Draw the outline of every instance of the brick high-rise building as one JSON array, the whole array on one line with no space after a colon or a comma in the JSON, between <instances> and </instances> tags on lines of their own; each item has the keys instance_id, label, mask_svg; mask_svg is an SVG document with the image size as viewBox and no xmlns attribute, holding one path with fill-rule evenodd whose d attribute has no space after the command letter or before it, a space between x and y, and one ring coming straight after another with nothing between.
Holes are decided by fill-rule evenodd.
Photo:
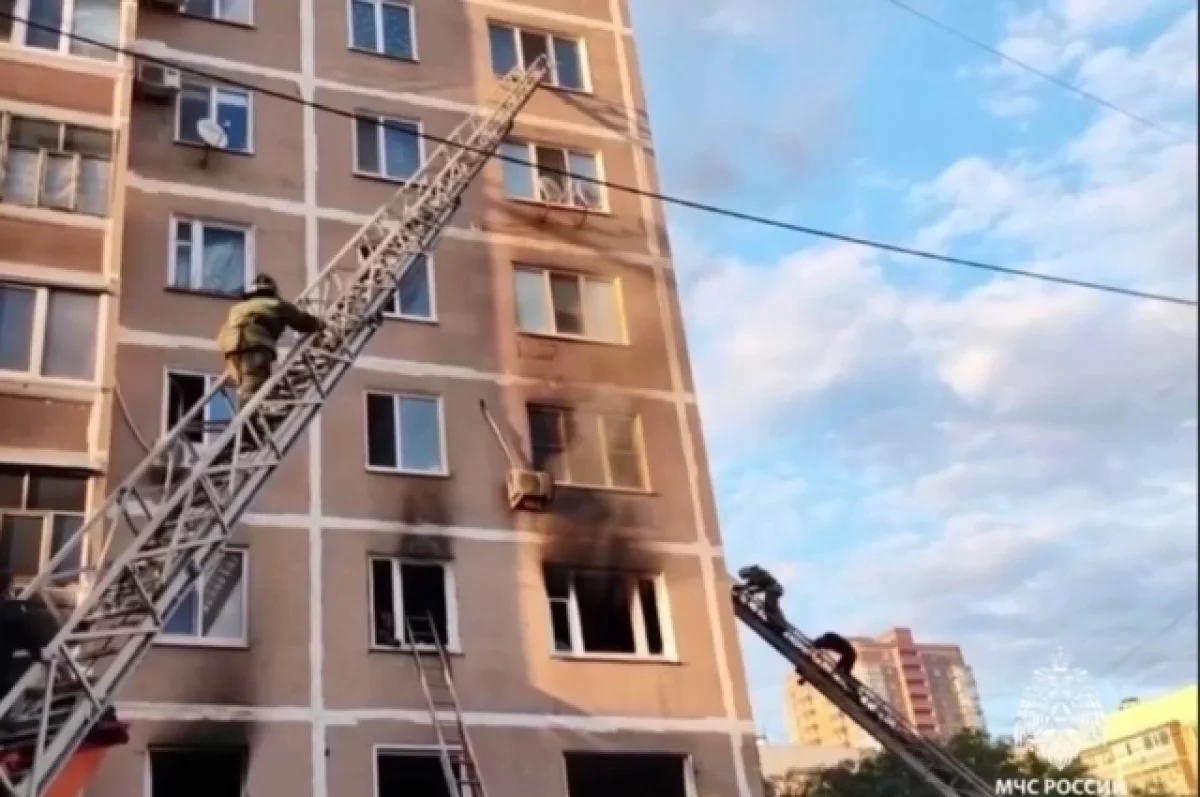
<instances>
[{"instance_id":1,"label":"brick high-rise building","mask_svg":"<svg viewBox=\"0 0 1200 797\"><path fill-rule=\"evenodd\" d=\"M917 643L909 629L896 628L876 638L850 638L859 656L853 675L883 698L922 734L935 739L945 740L963 728L984 728L982 708L972 672L957 645ZM809 685L799 686L794 678L789 678L785 686L789 739L794 744L837 746L876 749L880 745Z\"/></svg>"},{"instance_id":2,"label":"brick high-rise building","mask_svg":"<svg viewBox=\"0 0 1200 797\"><path fill-rule=\"evenodd\" d=\"M223 611L209 618L195 596L184 603L117 700L123 718L134 721L131 744L111 752L85 797L176 797L186 785L209 797L354 797L408 793L430 773L433 732L407 644L395 641L395 617L431 612L448 642L456 683L490 797L628 795L749 797L760 793L753 733L661 205L642 196L563 178L555 168L652 191L658 187L626 0L0 0L0 54L0 564L27 578L142 457L143 448L195 402L222 367L213 336L232 301L252 275L269 271L294 296L437 145L420 134L443 136L494 92L499 74L546 53L551 75L520 116L504 153L533 161L533 167L491 162L476 181L432 258L408 270L385 325L235 531L228 557L241 574ZM481 398L559 486L552 513L510 513L503 493L508 464L479 408ZM167 70L82 40L106 42L175 64ZM358 115L354 120L303 101Z\"/></svg>"}]
</instances>

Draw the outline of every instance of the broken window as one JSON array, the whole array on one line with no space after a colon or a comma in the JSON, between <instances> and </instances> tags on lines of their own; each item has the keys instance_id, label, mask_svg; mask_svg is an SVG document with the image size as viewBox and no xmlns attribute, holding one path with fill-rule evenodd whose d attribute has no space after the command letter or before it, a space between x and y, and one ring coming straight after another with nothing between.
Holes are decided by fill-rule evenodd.
<instances>
[{"instance_id":1,"label":"broken window","mask_svg":"<svg viewBox=\"0 0 1200 797\"><path fill-rule=\"evenodd\" d=\"M213 375L175 371L168 371L166 376L167 382L166 398L167 404L164 433L177 425L192 408L204 398L220 377ZM186 432L187 438L197 446L208 445L217 439L236 414L236 390L231 386L227 386L207 403L202 412L193 419Z\"/></svg>"},{"instance_id":2,"label":"broken window","mask_svg":"<svg viewBox=\"0 0 1200 797\"><path fill-rule=\"evenodd\" d=\"M575 569L548 564L544 569L554 647L559 652L578 654L598 653L643 656L666 656L659 591L660 580L652 576L613 571Z\"/></svg>"},{"instance_id":3,"label":"broken window","mask_svg":"<svg viewBox=\"0 0 1200 797\"><path fill-rule=\"evenodd\" d=\"M682 754L666 753L596 753L566 752L565 756L568 797L611 797L616 794L625 797L686 797L688 757Z\"/></svg>"},{"instance_id":4,"label":"broken window","mask_svg":"<svg viewBox=\"0 0 1200 797\"><path fill-rule=\"evenodd\" d=\"M0 465L0 570L10 571L18 582L31 578L48 566L50 559L62 549L84 522L89 477L86 473L61 469ZM83 544L79 544L57 569L58 574L80 569L82 562Z\"/></svg>"},{"instance_id":5,"label":"broken window","mask_svg":"<svg viewBox=\"0 0 1200 797\"><path fill-rule=\"evenodd\" d=\"M371 557L370 564L372 607L372 645L379 647L399 647L403 645L433 645L437 641L452 649L458 646L457 620L453 598L453 578L450 566L441 562L408 560L392 558Z\"/></svg>"},{"instance_id":6,"label":"broken window","mask_svg":"<svg viewBox=\"0 0 1200 797\"><path fill-rule=\"evenodd\" d=\"M239 747L228 748L154 749L149 750L151 784L149 797L245 797L245 782L248 757L246 749Z\"/></svg>"},{"instance_id":7,"label":"broken window","mask_svg":"<svg viewBox=\"0 0 1200 797\"><path fill-rule=\"evenodd\" d=\"M444 773L440 756L437 751L426 749L383 749L376 752L376 797L460 797L451 792ZM452 751L451 755L456 777L461 779L460 758L456 751ZM463 797L471 797L469 792L464 791Z\"/></svg>"},{"instance_id":8,"label":"broken window","mask_svg":"<svg viewBox=\"0 0 1200 797\"><path fill-rule=\"evenodd\" d=\"M639 419L635 416L594 413L560 407L529 405L527 409L534 468L550 473L556 482L584 487L604 487L646 491L649 483L645 475L642 439Z\"/></svg>"}]
</instances>

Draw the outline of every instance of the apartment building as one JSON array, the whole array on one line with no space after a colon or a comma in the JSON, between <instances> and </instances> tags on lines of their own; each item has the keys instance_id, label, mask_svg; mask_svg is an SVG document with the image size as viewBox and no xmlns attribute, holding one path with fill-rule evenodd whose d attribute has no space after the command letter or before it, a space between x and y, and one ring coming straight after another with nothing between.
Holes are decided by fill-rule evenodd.
<instances>
[{"instance_id":1,"label":"apartment building","mask_svg":"<svg viewBox=\"0 0 1200 797\"><path fill-rule=\"evenodd\" d=\"M883 698L918 731L929 738L945 740L966 728L984 729L982 706L971 668L967 665L960 648L955 645L917 642L909 628L894 628L876 638L850 638L858 654L854 676ZM790 677L785 685L789 740L793 744L850 747L867 750L878 750L880 745L809 685L801 686Z\"/></svg>"},{"instance_id":2,"label":"apartment building","mask_svg":"<svg viewBox=\"0 0 1200 797\"><path fill-rule=\"evenodd\" d=\"M1123 701L1119 709L1106 716L1104 742L1081 753L1081 761L1098 779L1122 783L1127 791L1158 789L1180 797L1195 797L1200 791L1198 772L1198 690L1196 684L1145 700L1131 699Z\"/></svg>"},{"instance_id":3,"label":"apartment building","mask_svg":"<svg viewBox=\"0 0 1200 797\"><path fill-rule=\"evenodd\" d=\"M559 167L652 191L658 187L625 0L350 0L344 3L274 0L0 0L0 64L0 564L26 576L35 571L221 369L212 336L241 286L257 273L270 273L294 295L436 146L421 135L442 136L487 99L506 70L546 53L553 68L502 149L535 165L490 164L470 190L437 251L406 274L384 326L237 528L227 561L240 574L222 603L199 583L118 699L122 718L133 721L132 743L110 752L87 797L365 796L439 792L432 730L401 618L431 616L449 647L453 676L489 795L709 797L760 795L754 739L661 206L644 198L542 172ZM510 512L503 490L509 464L478 406L483 399L517 447L559 485L550 512ZM176 71L86 42L86 38L171 63Z\"/></svg>"}]
</instances>

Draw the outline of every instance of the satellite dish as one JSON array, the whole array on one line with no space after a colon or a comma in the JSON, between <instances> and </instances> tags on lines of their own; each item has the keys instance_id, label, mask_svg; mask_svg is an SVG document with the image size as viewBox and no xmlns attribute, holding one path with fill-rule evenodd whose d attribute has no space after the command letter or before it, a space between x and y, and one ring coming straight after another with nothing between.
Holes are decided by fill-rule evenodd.
<instances>
[{"instance_id":1,"label":"satellite dish","mask_svg":"<svg viewBox=\"0 0 1200 797\"><path fill-rule=\"evenodd\" d=\"M223 127L217 122L210 118L205 118L198 121L197 126L197 132L202 141L209 147L216 149L224 149L228 142L228 137Z\"/></svg>"}]
</instances>

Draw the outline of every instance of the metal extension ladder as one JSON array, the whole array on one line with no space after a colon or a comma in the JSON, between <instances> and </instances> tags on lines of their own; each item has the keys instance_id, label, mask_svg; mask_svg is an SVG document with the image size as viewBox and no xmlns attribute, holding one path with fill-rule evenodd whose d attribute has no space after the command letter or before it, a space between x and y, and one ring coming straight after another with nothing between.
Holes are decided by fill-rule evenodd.
<instances>
[{"instance_id":1,"label":"metal extension ladder","mask_svg":"<svg viewBox=\"0 0 1200 797\"><path fill-rule=\"evenodd\" d=\"M381 314L411 262L434 247L470 184L511 129L515 119L546 74L544 55L526 69L516 68L500 81L501 95L488 107L465 119L407 183L344 245L300 296L300 302L324 320L326 329L297 341L262 388L207 445L197 447L188 437L188 428L200 423L203 410L226 385L222 379L167 433L19 596L45 605L59 628L44 650L45 662L32 665L0 701L0 748L22 751L20 763L0 772L0 792L20 797L42 797L138 665L158 633L200 575L216 568L232 529L284 457L321 410L332 391L382 323ZM54 600L55 588L80 580L84 593L67 617ZM72 570L75 555L83 565Z\"/></svg>"},{"instance_id":2,"label":"metal extension ladder","mask_svg":"<svg viewBox=\"0 0 1200 797\"><path fill-rule=\"evenodd\" d=\"M735 615L788 660L802 677L884 747L903 761L913 772L943 797L994 797L995 789L939 745L919 734L878 695L853 677L836 674L817 657L811 641L788 623L781 627L768 621L761 599L741 584L735 583L731 595Z\"/></svg>"},{"instance_id":3,"label":"metal extension ladder","mask_svg":"<svg viewBox=\"0 0 1200 797\"><path fill-rule=\"evenodd\" d=\"M432 617L405 618L406 643L410 646L437 739L440 760L450 797L486 797L475 754L463 719L459 700L453 682L448 655ZM421 652L423 646L432 647L432 651Z\"/></svg>"}]
</instances>

